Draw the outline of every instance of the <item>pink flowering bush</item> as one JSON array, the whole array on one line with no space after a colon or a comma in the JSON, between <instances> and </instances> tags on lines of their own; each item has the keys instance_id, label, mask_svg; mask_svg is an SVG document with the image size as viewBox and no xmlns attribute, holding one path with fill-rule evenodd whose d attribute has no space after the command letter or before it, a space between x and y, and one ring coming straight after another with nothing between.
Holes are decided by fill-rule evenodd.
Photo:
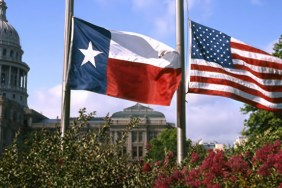
<instances>
[{"instance_id":1,"label":"pink flowering bush","mask_svg":"<svg viewBox=\"0 0 282 188\"><path fill-rule=\"evenodd\" d=\"M193 153L181 165L177 165L171 152L168 152L165 158L162 162L158 161L158 165L151 163L146 163L146 165L150 166L150 171L147 170L143 172L151 178L151 187L160 188L183 187L205 187L210 188L233 187L282 187L282 164L282 153L280 140L277 140L273 143L268 143L256 150L252 156L248 152L239 154L230 155L228 152L216 150L210 150L207 154L204 159L200 160L199 154Z\"/></svg>"}]
</instances>

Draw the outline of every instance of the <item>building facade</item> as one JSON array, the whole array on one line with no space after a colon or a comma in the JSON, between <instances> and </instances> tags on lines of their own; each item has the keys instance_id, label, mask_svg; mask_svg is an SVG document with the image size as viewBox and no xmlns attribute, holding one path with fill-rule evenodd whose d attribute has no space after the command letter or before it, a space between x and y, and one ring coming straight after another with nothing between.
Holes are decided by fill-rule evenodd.
<instances>
[{"instance_id":1,"label":"building facade","mask_svg":"<svg viewBox=\"0 0 282 188\"><path fill-rule=\"evenodd\" d=\"M174 123L168 123L163 113L154 110L138 103L137 104L114 113L110 117L109 136L111 136L113 143L122 138L123 133L127 128L133 118L138 118L139 122L137 126L131 129L126 140L122 153L130 155L133 160L139 160L143 159L146 155L147 151L147 146L150 140L157 137L164 129L174 127ZM54 129L60 125L60 119L51 119L39 117L40 118L36 121L33 116L33 122L29 126L30 128L35 129L39 129L43 128L48 129ZM84 129L98 129L102 128L105 124L105 118L99 117L95 117L88 121L88 125Z\"/></svg>"},{"instance_id":2,"label":"building facade","mask_svg":"<svg viewBox=\"0 0 282 188\"><path fill-rule=\"evenodd\" d=\"M6 17L6 12L7 8L6 4L4 0L0 0L0 154L5 146L11 143L18 129L24 127L25 123L27 123L26 116L27 108L28 110L27 103L28 94L27 91L27 77L29 70L29 66L24 62L22 60L23 51L20 44L20 39L18 34L14 27L9 23Z\"/></svg>"},{"instance_id":3,"label":"building facade","mask_svg":"<svg viewBox=\"0 0 282 188\"><path fill-rule=\"evenodd\" d=\"M110 133L114 140L115 141L121 137L122 133L126 128L126 127L130 122L132 118L138 118L140 122L137 127L132 129L129 134L123 150L131 156L133 160L138 160L142 159L146 156L147 150L147 146L149 142L152 138L156 138L164 129L174 127L174 124L167 122L165 117L163 113L155 111L151 108L142 105L138 103L136 105L126 108L122 111L117 112L112 115L111 118Z\"/></svg>"}]
</instances>

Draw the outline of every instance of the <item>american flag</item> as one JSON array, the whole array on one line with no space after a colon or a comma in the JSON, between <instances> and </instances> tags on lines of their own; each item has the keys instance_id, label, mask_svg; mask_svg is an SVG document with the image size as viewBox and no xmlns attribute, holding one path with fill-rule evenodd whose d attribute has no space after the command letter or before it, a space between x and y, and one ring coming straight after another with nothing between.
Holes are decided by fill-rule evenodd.
<instances>
[{"instance_id":1,"label":"american flag","mask_svg":"<svg viewBox=\"0 0 282 188\"><path fill-rule=\"evenodd\" d=\"M282 59L272 56L268 53L248 45L230 36L219 31L202 25L195 22L191 21L191 36L192 40L190 69L189 74L190 75L188 87L188 92L193 93L222 96L234 99L257 107L265 110L274 111L282 111Z\"/></svg>"}]
</instances>

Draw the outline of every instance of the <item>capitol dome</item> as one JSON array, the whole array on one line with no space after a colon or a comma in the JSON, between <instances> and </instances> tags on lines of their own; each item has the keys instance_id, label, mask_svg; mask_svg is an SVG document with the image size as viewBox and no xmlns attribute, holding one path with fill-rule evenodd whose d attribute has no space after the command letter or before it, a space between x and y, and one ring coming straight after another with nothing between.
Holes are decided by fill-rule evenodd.
<instances>
[{"instance_id":1,"label":"capitol dome","mask_svg":"<svg viewBox=\"0 0 282 188\"><path fill-rule=\"evenodd\" d=\"M7 7L5 2L4 0L0 0L0 44L16 46L20 46L20 42L18 33L17 32L14 27L10 24L9 24L7 19L6 18L6 11Z\"/></svg>"},{"instance_id":2,"label":"capitol dome","mask_svg":"<svg viewBox=\"0 0 282 188\"><path fill-rule=\"evenodd\" d=\"M8 21L6 17L6 12L7 8L5 0L0 0L0 96L3 98L8 99L17 103L23 106L27 107L27 100L28 96L27 89L27 79L29 70L29 66L24 62L22 60L23 51L20 45L20 38L17 32L14 28Z\"/></svg>"},{"instance_id":3,"label":"capitol dome","mask_svg":"<svg viewBox=\"0 0 282 188\"><path fill-rule=\"evenodd\" d=\"M150 108L137 103L136 105L126 108L122 111L117 112L112 115L111 118L113 124L118 125L124 124L125 125L130 123L132 117L133 118L137 118L141 121L139 121L139 125L146 125L150 124L151 125L158 126L167 125L166 119L163 113L156 111Z\"/></svg>"},{"instance_id":4,"label":"capitol dome","mask_svg":"<svg viewBox=\"0 0 282 188\"><path fill-rule=\"evenodd\" d=\"M131 107L127 108L122 111L117 112L113 114L111 118L125 118L130 117L145 118L143 117L150 118L165 118L164 114L160 112L154 110L148 107L142 105L138 103L137 104Z\"/></svg>"}]
</instances>

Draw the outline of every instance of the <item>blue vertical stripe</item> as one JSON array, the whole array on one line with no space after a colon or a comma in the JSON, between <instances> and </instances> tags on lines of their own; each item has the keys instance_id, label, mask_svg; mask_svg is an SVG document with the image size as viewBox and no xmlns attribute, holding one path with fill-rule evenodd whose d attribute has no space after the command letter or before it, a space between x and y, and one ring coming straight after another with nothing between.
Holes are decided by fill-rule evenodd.
<instances>
[{"instance_id":1,"label":"blue vertical stripe","mask_svg":"<svg viewBox=\"0 0 282 188\"><path fill-rule=\"evenodd\" d=\"M109 50L111 36L111 32L101 27L96 26L78 18L74 18L74 24L72 52L70 67L69 78L68 82L70 89L77 90L86 90L91 91L102 94L106 94L107 84L107 66ZM93 49L101 52L103 52L95 57L96 67L89 62L81 66L84 58L84 54L79 49L87 49L90 41L91 43L92 41Z\"/></svg>"}]
</instances>

